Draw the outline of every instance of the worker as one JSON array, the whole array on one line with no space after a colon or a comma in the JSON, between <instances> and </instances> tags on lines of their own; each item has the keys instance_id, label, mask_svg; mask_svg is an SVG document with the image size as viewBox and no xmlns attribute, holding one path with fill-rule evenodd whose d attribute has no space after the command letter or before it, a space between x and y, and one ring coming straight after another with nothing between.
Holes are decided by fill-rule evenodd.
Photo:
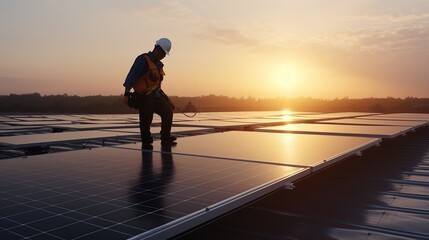
<instances>
[{"instance_id":1,"label":"worker","mask_svg":"<svg viewBox=\"0 0 429 240\"><path fill-rule=\"evenodd\" d=\"M162 146L168 146L175 145L176 137L171 136L171 130L173 118L173 109L168 101L166 96L161 89L161 83L165 74L163 70L163 64L161 61L171 51L171 41L166 38L161 38L155 42L153 50L138 56L135 60L127 76L123 85L125 89L123 100L126 105L131 104L130 96L133 96L132 100L134 107L139 110L139 124L141 136L142 149L151 150L153 141L150 129L152 122L154 113L158 114L161 118L161 142ZM134 94L130 93L131 89L134 89Z\"/></svg>"}]
</instances>

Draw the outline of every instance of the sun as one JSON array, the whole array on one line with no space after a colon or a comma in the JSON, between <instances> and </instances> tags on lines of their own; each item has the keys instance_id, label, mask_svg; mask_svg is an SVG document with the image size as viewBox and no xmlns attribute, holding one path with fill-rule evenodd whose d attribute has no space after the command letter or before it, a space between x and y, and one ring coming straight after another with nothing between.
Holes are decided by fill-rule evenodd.
<instances>
[{"instance_id":1,"label":"sun","mask_svg":"<svg viewBox=\"0 0 429 240\"><path fill-rule=\"evenodd\" d=\"M281 92L285 94L290 93L296 91L300 81L302 79L302 75L298 66L291 63L281 63L276 66L273 70L273 77L272 75L273 86L276 90L277 92Z\"/></svg>"},{"instance_id":2,"label":"sun","mask_svg":"<svg viewBox=\"0 0 429 240\"><path fill-rule=\"evenodd\" d=\"M258 67L252 68L250 72L254 74L256 81L252 84L247 85L250 87L258 94L273 97L300 97L307 94L308 89L312 87L308 85L313 77L311 74L312 69L305 62L301 60L272 58L274 59L266 59L266 61Z\"/></svg>"}]
</instances>

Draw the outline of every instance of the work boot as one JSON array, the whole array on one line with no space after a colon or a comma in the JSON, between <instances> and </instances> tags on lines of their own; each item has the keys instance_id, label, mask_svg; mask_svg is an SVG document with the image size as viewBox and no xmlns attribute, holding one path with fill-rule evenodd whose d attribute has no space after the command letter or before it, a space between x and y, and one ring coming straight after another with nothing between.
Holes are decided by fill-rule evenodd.
<instances>
[{"instance_id":1,"label":"work boot","mask_svg":"<svg viewBox=\"0 0 429 240\"><path fill-rule=\"evenodd\" d=\"M144 150L150 150L148 151L153 150L153 148L152 144L148 143L142 143L142 145L141 149Z\"/></svg>"},{"instance_id":2,"label":"work boot","mask_svg":"<svg viewBox=\"0 0 429 240\"><path fill-rule=\"evenodd\" d=\"M170 138L161 138L161 145L164 146L173 146L178 144L175 142L177 138L173 136L168 137Z\"/></svg>"}]
</instances>

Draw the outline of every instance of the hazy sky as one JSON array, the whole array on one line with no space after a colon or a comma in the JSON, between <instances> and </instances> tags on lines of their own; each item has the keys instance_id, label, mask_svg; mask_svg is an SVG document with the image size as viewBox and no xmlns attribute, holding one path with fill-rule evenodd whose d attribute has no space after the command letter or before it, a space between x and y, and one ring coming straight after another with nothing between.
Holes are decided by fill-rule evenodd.
<instances>
[{"instance_id":1,"label":"hazy sky","mask_svg":"<svg viewBox=\"0 0 429 240\"><path fill-rule=\"evenodd\" d=\"M164 60L166 76L163 87L167 94L174 96L198 96L211 94L244 97L268 98L277 96L326 98L399 97L429 97L429 0L270 0L266 1L246 0L156 0L0 0L0 95L15 93L67 94L72 95L118 95L123 93L122 85L130 67L137 55L152 50L154 42L161 37L171 38L173 45L171 52Z\"/></svg>"}]
</instances>

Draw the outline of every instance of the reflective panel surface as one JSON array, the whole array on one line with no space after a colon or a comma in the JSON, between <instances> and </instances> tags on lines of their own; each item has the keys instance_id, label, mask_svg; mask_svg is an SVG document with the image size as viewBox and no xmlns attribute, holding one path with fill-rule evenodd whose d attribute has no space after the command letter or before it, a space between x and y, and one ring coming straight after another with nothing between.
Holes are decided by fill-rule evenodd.
<instances>
[{"instance_id":1,"label":"reflective panel surface","mask_svg":"<svg viewBox=\"0 0 429 240\"><path fill-rule=\"evenodd\" d=\"M140 234L198 211L205 212L205 208L260 186L294 174L303 169L265 164L249 163L192 156L179 155L114 148L101 148L34 156L25 158L9 159L0 161L0 239L12 240L25 238L32 239L125 239Z\"/></svg>"},{"instance_id":2,"label":"reflective panel surface","mask_svg":"<svg viewBox=\"0 0 429 240\"><path fill-rule=\"evenodd\" d=\"M117 124L99 124L101 123L93 124L79 124L75 123L73 124L53 125L50 124L45 126L55 129L74 130L80 130L78 131L87 130L107 129L116 128L126 128L137 127L140 125L137 123Z\"/></svg>"},{"instance_id":3,"label":"reflective panel surface","mask_svg":"<svg viewBox=\"0 0 429 240\"><path fill-rule=\"evenodd\" d=\"M426 118L422 115L410 114L389 115L366 113L327 113L259 112L198 113L195 118L186 118L176 113L172 133L177 136L178 145L168 149L162 148L156 135L160 132L160 116L154 115L154 126L150 129L155 136L154 151L142 152L141 148L137 114L119 115L56 115L42 116L10 115L1 117L1 128L37 128L41 131L28 131L2 132L18 136L1 137L0 162L0 239L125 239L141 234L146 235L166 229L170 230L172 224L181 223L197 216L200 224L236 208L283 186L286 181L293 181L375 145L382 140L378 137L394 136L410 126L378 126L342 124L294 124L295 129L286 130L281 127L262 128L256 131L226 131L233 129L253 129L266 123L272 126L295 120L305 123L345 117L343 121L379 116L403 124L424 122L425 120L412 121L408 118ZM426 178L425 174L406 175L408 181L419 182ZM14 123L30 123L35 121L43 122L42 126L15 126ZM45 130L61 128L79 131L54 133ZM49 151L36 147L27 151L21 150L33 145L39 146L50 145ZM71 123L58 125L54 123L61 120ZM421 200L413 200L412 204L422 204ZM300 134L285 133L285 131L293 131ZM83 146L93 150L81 150ZM52 124L51 128L41 127ZM420 193L427 191L422 187ZM77 122L86 121L86 125ZM223 212L217 212L220 207Z\"/></svg>"},{"instance_id":4,"label":"reflective panel surface","mask_svg":"<svg viewBox=\"0 0 429 240\"><path fill-rule=\"evenodd\" d=\"M188 126L207 127L214 127L212 128L219 127L230 127L241 126L252 125L252 123L238 122L227 121L215 120L203 120L201 121L193 121L175 122L174 121L173 126Z\"/></svg>"},{"instance_id":5,"label":"reflective panel surface","mask_svg":"<svg viewBox=\"0 0 429 240\"><path fill-rule=\"evenodd\" d=\"M133 133L109 132L106 131L92 130L90 131L66 132L52 133L40 134L26 135L8 136L4 137L0 137L0 144L6 145L21 146L27 146L43 144L48 144L64 142L96 139L111 138L121 136L133 136L137 134Z\"/></svg>"},{"instance_id":6,"label":"reflective panel surface","mask_svg":"<svg viewBox=\"0 0 429 240\"><path fill-rule=\"evenodd\" d=\"M211 128L195 127L175 126L173 126L171 130L171 134L187 132L200 131L207 131L212 130ZM108 129L102 131L117 132L136 133L140 134L140 128L136 127L134 128L126 128L112 129ZM152 126L151 129L151 133L153 134L158 133L161 131L161 127L159 126Z\"/></svg>"},{"instance_id":7,"label":"reflective panel surface","mask_svg":"<svg viewBox=\"0 0 429 240\"><path fill-rule=\"evenodd\" d=\"M396 118L400 119L417 120L424 120L429 121L429 114L425 113L393 113L391 114L386 114L376 115L379 117Z\"/></svg>"},{"instance_id":8,"label":"reflective panel surface","mask_svg":"<svg viewBox=\"0 0 429 240\"><path fill-rule=\"evenodd\" d=\"M391 126L406 126L410 127L419 126L426 123L423 121L404 121L386 120L370 119L355 118L351 119L342 119L334 120L320 121L320 123L324 123L343 124L366 125L372 125Z\"/></svg>"},{"instance_id":9,"label":"reflective panel surface","mask_svg":"<svg viewBox=\"0 0 429 240\"><path fill-rule=\"evenodd\" d=\"M363 147L370 146L379 142L379 139L362 137L332 136L301 134L278 133L256 132L228 131L230 132L208 134L182 138L178 140L178 144L172 148L173 153L179 153L224 158L230 158L248 161L265 162L267 163L306 166L315 166L321 163ZM154 150L161 150L159 142L154 142ZM124 147L137 148L141 146L135 145L124 145Z\"/></svg>"},{"instance_id":10,"label":"reflective panel surface","mask_svg":"<svg viewBox=\"0 0 429 240\"><path fill-rule=\"evenodd\" d=\"M288 117L284 116L286 117L272 118L250 118L232 119L227 121L231 122L248 123L262 124L267 123L280 123L278 124L289 122L294 122L292 121L301 119L299 117L289 116Z\"/></svg>"},{"instance_id":11,"label":"reflective panel surface","mask_svg":"<svg viewBox=\"0 0 429 240\"><path fill-rule=\"evenodd\" d=\"M127 124L132 123L132 121L122 120L103 120L105 121L100 120L94 121L96 120L79 120L81 121L77 121L77 123L86 124Z\"/></svg>"},{"instance_id":12,"label":"reflective panel surface","mask_svg":"<svg viewBox=\"0 0 429 240\"><path fill-rule=\"evenodd\" d=\"M301 124L291 124L280 126L258 128L257 131L287 132L296 133L313 133L324 134L341 135L362 136L390 138L396 136L405 132L411 128L408 126L384 126L362 125L352 125L330 124L309 124L303 123ZM333 120L333 122L337 121L341 120Z\"/></svg>"},{"instance_id":13,"label":"reflective panel surface","mask_svg":"<svg viewBox=\"0 0 429 240\"><path fill-rule=\"evenodd\" d=\"M43 126L55 124L57 125L64 124L69 124L72 122L68 121L49 121L45 120L47 121L19 121L5 122L3 123L17 126Z\"/></svg>"},{"instance_id":14,"label":"reflective panel surface","mask_svg":"<svg viewBox=\"0 0 429 240\"><path fill-rule=\"evenodd\" d=\"M305 116L314 119L319 119L338 118L348 118L353 117L364 116L373 115L374 113L355 112L340 112L338 113L330 113L312 114L313 113L307 114L303 114L300 116Z\"/></svg>"}]
</instances>

